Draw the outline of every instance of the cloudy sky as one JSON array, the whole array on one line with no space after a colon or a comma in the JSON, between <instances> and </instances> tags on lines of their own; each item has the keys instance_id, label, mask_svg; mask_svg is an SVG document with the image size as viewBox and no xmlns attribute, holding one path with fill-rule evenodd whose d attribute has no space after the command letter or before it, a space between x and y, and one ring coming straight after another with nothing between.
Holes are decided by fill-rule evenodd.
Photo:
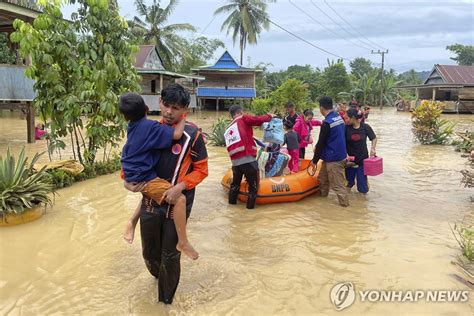
<instances>
[{"instance_id":1,"label":"cloudy sky","mask_svg":"<svg viewBox=\"0 0 474 316\"><path fill-rule=\"evenodd\" d=\"M400 72L413 68L417 70L430 70L435 63L444 64L453 64L446 46L455 43L474 45L474 0L468 0L412 0L386 0L380 1L366 0L278 0L268 5L270 18L274 22L311 43L332 53L350 60L360 56L372 60L377 66L381 61L381 55L372 55L370 51L385 48L390 51L386 56L386 66ZM270 70L279 70L295 64L309 64L315 67L325 68L328 59L338 58L319 50L272 25L269 31L262 33L257 46L249 46L245 52L245 65L249 58L252 65L262 62L273 64ZM213 14L216 8L228 2L227 0L181 0L175 11L170 18L169 23L192 23L198 30L197 35L202 34L209 37L221 39L237 61L239 57L238 43L234 46L230 37L220 31L220 27L226 16L221 15L214 18ZM118 0L122 15L129 19L137 14L132 0ZM74 7L65 7L63 11L68 15L73 11ZM168 0L162 0L162 4L167 4ZM222 53L218 50L216 57ZM340 15L336 15L331 7ZM151 0L145 2L151 4Z\"/></svg>"}]
</instances>

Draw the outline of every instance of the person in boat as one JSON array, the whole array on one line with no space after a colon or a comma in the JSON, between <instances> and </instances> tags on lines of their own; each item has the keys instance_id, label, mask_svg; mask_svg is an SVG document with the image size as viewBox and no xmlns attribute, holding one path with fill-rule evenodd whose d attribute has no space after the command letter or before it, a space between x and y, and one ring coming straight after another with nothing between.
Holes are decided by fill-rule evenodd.
<instances>
[{"instance_id":1,"label":"person in boat","mask_svg":"<svg viewBox=\"0 0 474 316\"><path fill-rule=\"evenodd\" d=\"M155 165L156 176L168 180L172 186L165 193L164 204L159 204L145 195L139 204L140 212L140 226L142 253L147 269L154 277L158 278L158 300L166 304L171 304L180 280L180 263L181 253L177 248L178 236L173 218L173 210L170 205L175 204L181 194L186 196L186 218L189 218L193 205L195 194L195 187L201 183L208 175L208 156L202 135L194 124L186 122L183 134L181 138L172 142L171 146L161 150L161 157L159 163ZM179 84L170 84L162 91L161 96L160 108L163 118L161 123L172 127L176 125L187 112L190 99L189 93ZM143 191L144 183L132 183L126 182L125 187L133 192Z\"/></svg>"},{"instance_id":2,"label":"person in boat","mask_svg":"<svg viewBox=\"0 0 474 316\"><path fill-rule=\"evenodd\" d=\"M305 159L305 150L308 145L313 143L313 138L312 140L311 132L314 126L321 126L321 121L314 119L314 114L312 110L306 109L303 113L303 115L299 115L294 125L293 130L300 136L299 151L299 159Z\"/></svg>"},{"instance_id":3,"label":"person in boat","mask_svg":"<svg viewBox=\"0 0 474 316\"><path fill-rule=\"evenodd\" d=\"M296 110L295 104L292 102L290 101L285 105L286 115L283 119L283 123L284 125L286 121L291 122L294 127L295 124L297 119L300 115Z\"/></svg>"},{"instance_id":4,"label":"person in boat","mask_svg":"<svg viewBox=\"0 0 474 316\"><path fill-rule=\"evenodd\" d=\"M259 182L259 170L256 158L257 154L257 148L253 136L253 126L260 126L265 122L270 122L274 115L270 114L259 116L244 115L242 106L238 105L232 105L229 110L232 121L227 128L224 134L226 145L232 164L233 180L230 188L228 200L230 204L237 204L237 200L243 175L245 176L248 186L249 195L246 207L249 209L254 209L256 200Z\"/></svg>"},{"instance_id":5,"label":"person in boat","mask_svg":"<svg viewBox=\"0 0 474 316\"><path fill-rule=\"evenodd\" d=\"M286 143L288 153L291 158L288 165L290 172L295 173L299 171L299 144L301 139L299 134L293 130L293 124L289 121L285 121L284 125L286 132L284 138L284 146Z\"/></svg>"},{"instance_id":6,"label":"person in boat","mask_svg":"<svg viewBox=\"0 0 474 316\"><path fill-rule=\"evenodd\" d=\"M321 130L312 161L312 163L316 166L320 159L323 161L318 177L320 182L320 188L321 196L325 197L328 196L330 187L336 193L340 205L345 207L350 205L346 186L345 171L347 154L346 150L345 131L345 126L344 121L338 113L333 110L333 102L330 97L324 96L319 99L320 111L325 118L321 127Z\"/></svg>"},{"instance_id":7,"label":"person in boat","mask_svg":"<svg viewBox=\"0 0 474 316\"><path fill-rule=\"evenodd\" d=\"M279 176L283 175L285 169L288 165L289 157L285 152L281 152L281 144L270 143L265 149L268 155L265 165L265 177L272 177ZM262 155L259 156L262 157Z\"/></svg>"},{"instance_id":8,"label":"person in boat","mask_svg":"<svg viewBox=\"0 0 474 316\"><path fill-rule=\"evenodd\" d=\"M369 157L369 154L366 142L368 138L371 142L370 156L376 156L376 148L377 140L376 135L371 127L367 124L361 121L363 114L354 109L347 110L347 115L349 118L349 125L347 125L345 130L346 140L347 154L354 157L354 161L357 167L347 168L345 172L347 183L348 181L348 188L351 189L357 181L357 191L364 194L369 191L369 187L367 178L364 174L363 160Z\"/></svg>"}]
</instances>

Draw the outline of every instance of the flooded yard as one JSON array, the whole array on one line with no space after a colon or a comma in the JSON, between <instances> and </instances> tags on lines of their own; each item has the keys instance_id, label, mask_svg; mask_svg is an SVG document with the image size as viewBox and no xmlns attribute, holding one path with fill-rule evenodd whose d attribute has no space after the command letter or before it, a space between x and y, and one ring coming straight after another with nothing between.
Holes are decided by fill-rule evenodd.
<instances>
[{"instance_id":1,"label":"flooded yard","mask_svg":"<svg viewBox=\"0 0 474 316\"><path fill-rule=\"evenodd\" d=\"M312 196L297 203L265 205L250 211L242 204L230 206L219 182L231 164L225 149L208 146L210 175L198 188L188 227L190 239L201 255L195 263L183 257L181 280L174 304L168 307L157 303L157 280L147 272L141 256L140 237L130 246L121 239L125 223L141 197L124 189L118 173L79 183L58 192L54 206L40 220L24 225L0 229L0 315L67 314L169 314L214 315L228 314L265 315L288 314L337 314L328 296L332 287L342 281L352 282L357 290L469 290L451 276L458 271L450 262L461 252L447 224L474 218L474 207L469 198L473 191L462 187L459 183L466 160L450 146L423 146L413 142L409 113L398 113L391 109L380 111L374 110L367 122L374 128L379 140L377 153L384 158L384 174L370 179L370 191L366 196L356 193L350 194L351 206L346 208L339 207L333 194L328 198ZM350 315L420 315L471 315L474 309L474 296L472 292L468 303L370 303L357 301L343 313ZM17 153L25 145L29 156L47 149L44 141L26 145L26 125L17 114L5 111L0 118L0 152L4 154L8 145ZM213 121L226 113L198 112L188 118L208 132ZM446 117L458 123L457 130L463 130L474 125L474 115L451 115ZM62 154L65 159L72 154L66 150Z\"/></svg>"}]
</instances>

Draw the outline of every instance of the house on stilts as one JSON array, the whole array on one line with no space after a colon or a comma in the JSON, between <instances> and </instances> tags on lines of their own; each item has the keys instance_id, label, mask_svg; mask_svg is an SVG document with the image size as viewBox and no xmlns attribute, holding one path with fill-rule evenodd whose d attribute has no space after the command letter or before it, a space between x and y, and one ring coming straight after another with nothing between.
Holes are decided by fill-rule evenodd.
<instances>
[{"instance_id":1,"label":"house on stilts","mask_svg":"<svg viewBox=\"0 0 474 316\"><path fill-rule=\"evenodd\" d=\"M196 96L198 81L204 80L204 77L193 75L182 74L170 71L165 69L163 62L155 45L140 45L137 53L134 58L134 66L138 73L142 78L140 83L141 87L141 95L152 112L159 112L160 94L162 89L171 83L180 83L187 89L191 97L191 102L189 108L195 110L197 103L197 96Z\"/></svg>"},{"instance_id":2,"label":"house on stilts","mask_svg":"<svg viewBox=\"0 0 474 316\"><path fill-rule=\"evenodd\" d=\"M415 89L416 100L412 102L411 108L418 106L422 100L427 100L440 101L440 107L443 113L469 113L474 114L474 66L454 65L442 65L436 64L427 78L422 84L416 85L407 85L399 87L399 89Z\"/></svg>"},{"instance_id":3,"label":"house on stilts","mask_svg":"<svg viewBox=\"0 0 474 316\"><path fill-rule=\"evenodd\" d=\"M191 70L198 76L206 78L200 82L197 91L197 99L199 108L207 108L211 107L217 110L224 108L225 100L229 100L233 103L249 103L252 99L256 97L256 74L262 70L244 67L238 64L228 51L224 52L214 65L198 67Z\"/></svg>"}]
</instances>

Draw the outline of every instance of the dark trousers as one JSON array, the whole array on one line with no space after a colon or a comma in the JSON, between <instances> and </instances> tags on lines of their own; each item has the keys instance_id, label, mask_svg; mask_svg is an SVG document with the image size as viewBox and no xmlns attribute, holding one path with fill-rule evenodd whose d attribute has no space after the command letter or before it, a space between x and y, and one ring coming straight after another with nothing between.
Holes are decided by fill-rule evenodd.
<instances>
[{"instance_id":1,"label":"dark trousers","mask_svg":"<svg viewBox=\"0 0 474 316\"><path fill-rule=\"evenodd\" d=\"M252 210L255 206L255 201L256 201L259 182L259 174L258 165L256 161L248 163L241 165L232 167L233 174L233 178L229 194L229 204L236 204L240 188L240 185L244 175L248 185L248 193L249 195L247 203L247 208Z\"/></svg>"},{"instance_id":2,"label":"dark trousers","mask_svg":"<svg viewBox=\"0 0 474 316\"><path fill-rule=\"evenodd\" d=\"M367 181L367 176L364 175L364 172L363 163L361 163L358 168L349 168L345 169L346 179L348 183L347 187L352 188L355 184L357 181L357 188L358 192L363 193L368 193L369 189L368 180Z\"/></svg>"},{"instance_id":3,"label":"dark trousers","mask_svg":"<svg viewBox=\"0 0 474 316\"><path fill-rule=\"evenodd\" d=\"M302 147L300 148L299 149L299 158L301 159L305 159L305 149L306 148Z\"/></svg>"},{"instance_id":4,"label":"dark trousers","mask_svg":"<svg viewBox=\"0 0 474 316\"><path fill-rule=\"evenodd\" d=\"M158 279L158 293L159 301L168 304L172 303L180 278L180 252L175 248L178 242L178 238L173 219L167 217L167 206L159 206L154 202L147 198L143 199L140 217L140 227L142 246L142 253L146 266L150 273Z\"/></svg>"}]
</instances>

